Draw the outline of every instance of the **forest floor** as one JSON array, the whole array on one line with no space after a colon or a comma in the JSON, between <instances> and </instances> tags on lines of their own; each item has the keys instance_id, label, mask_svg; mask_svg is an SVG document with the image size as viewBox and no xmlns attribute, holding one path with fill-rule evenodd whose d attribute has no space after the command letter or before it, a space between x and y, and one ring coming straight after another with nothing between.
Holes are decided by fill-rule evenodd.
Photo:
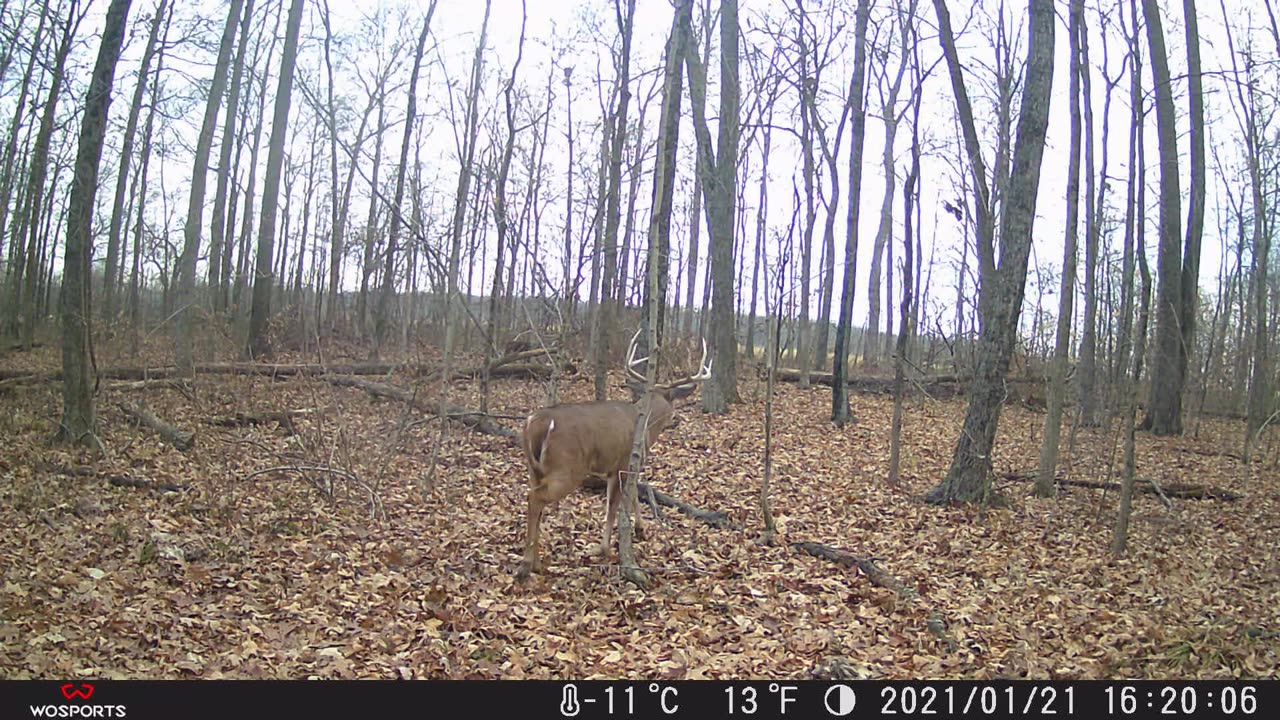
<instances>
[{"instance_id":1,"label":"forest floor","mask_svg":"<svg viewBox=\"0 0 1280 720\"><path fill-rule=\"evenodd\" d=\"M42 381L0 389L0 678L576 678L580 679L1029 678L1274 678L1280 670L1280 476L1273 453L1245 468L1239 459L1241 422L1205 419L1195 434L1167 439L1138 435L1138 474L1164 484L1195 482L1239 493L1239 500L1136 497L1128 553L1116 558L1108 550L1117 513L1117 491L1063 485L1053 499L1033 499L1030 484L1007 478L1036 468L1044 416L1015 404L1005 407L994 465L1004 507L935 507L917 499L944 476L964 411L963 401L913 398L906 409L901 484L887 485L891 400L884 395L853 395L856 424L838 430L829 423L830 389L779 384L771 497L781 533L773 546L758 542L763 449L763 386L753 377L742 381L743 402L724 416L704 415L693 400L678 410L682 422L654 445L647 481L693 506L725 512L742 529L717 529L665 507L660 521L644 506L647 538L636 546L653 585L644 591L620 578L616 565L586 555L601 530L603 495L573 494L543 524L543 554L549 570L519 585L513 575L523 544L526 472L515 442L450 424L428 476L441 425L400 403L310 377L199 375L191 391L103 384L97 400L106 455L48 444L61 412L60 384ZM1104 482L1118 480L1122 442L1118 431L1080 428L1062 457L1061 477ZM545 398L541 381L504 379L493 384L489 410L511 429ZM905 593L874 584L866 574L798 551L795 542L819 542L868 559L909 589ZM184 453L129 418L122 407L138 404L196 437ZM210 422L235 412L304 410L289 423L225 427ZM56 370L58 349L0 354L0 369ZM450 389L450 403L479 408L479 383L458 381ZM373 378L430 396L439 388L417 377ZM589 398L590 378L568 378L565 399ZM130 364L99 351L99 367Z\"/></svg>"}]
</instances>

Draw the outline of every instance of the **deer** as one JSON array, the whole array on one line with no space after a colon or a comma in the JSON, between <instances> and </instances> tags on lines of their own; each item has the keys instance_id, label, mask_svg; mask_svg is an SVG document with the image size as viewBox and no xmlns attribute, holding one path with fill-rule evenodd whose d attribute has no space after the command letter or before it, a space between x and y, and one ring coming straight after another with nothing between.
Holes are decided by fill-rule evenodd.
<instances>
[{"instance_id":1,"label":"deer","mask_svg":"<svg viewBox=\"0 0 1280 720\"><path fill-rule=\"evenodd\" d=\"M635 359L639 330L629 345L626 364L627 384L633 395L633 401L601 401L560 404L538 410L527 418L522 434L522 447L529 474L525 552L515 577L522 583L532 573L545 571L539 556L539 536L542 517L547 506L556 504L581 486L588 477L599 476L606 480L606 510L601 544L590 549L591 555L607 555L618 508L622 497L621 478L628 468L636 425L643 403L648 403L649 415L646 442L646 451L674 420L674 401L691 395L711 374L704 340L699 372L645 391L647 379L635 369L649 358ZM638 500L633 499L628 510L639 532Z\"/></svg>"}]
</instances>

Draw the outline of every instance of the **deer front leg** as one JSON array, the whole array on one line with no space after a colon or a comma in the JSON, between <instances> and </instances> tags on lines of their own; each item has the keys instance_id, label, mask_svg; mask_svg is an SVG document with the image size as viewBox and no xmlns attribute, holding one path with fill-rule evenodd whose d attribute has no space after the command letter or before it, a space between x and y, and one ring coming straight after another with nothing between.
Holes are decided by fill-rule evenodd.
<instances>
[{"instance_id":1,"label":"deer front leg","mask_svg":"<svg viewBox=\"0 0 1280 720\"><path fill-rule=\"evenodd\" d=\"M593 556L608 558L611 544L612 531L616 518L618 507L622 498L617 474L609 478L606 487L606 511L601 544L591 547L589 551Z\"/></svg>"},{"instance_id":2,"label":"deer front leg","mask_svg":"<svg viewBox=\"0 0 1280 720\"><path fill-rule=\"evenodd\" d=\"M629 503L630 513L633 525L633 536L635 540L642 541L646 538L643 530L641 521L639 497L640 490L637 483L635 495Z\"/></svg>"}]
</instances>

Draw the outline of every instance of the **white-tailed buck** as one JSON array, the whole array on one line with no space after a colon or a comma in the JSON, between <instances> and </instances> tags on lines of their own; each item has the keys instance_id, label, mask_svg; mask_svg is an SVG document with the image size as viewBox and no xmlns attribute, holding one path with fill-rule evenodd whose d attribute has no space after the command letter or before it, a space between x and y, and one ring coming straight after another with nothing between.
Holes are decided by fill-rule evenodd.
<instances>
[{"instance_id":1,"label":"white-tailed buck","mask_svg":"<svg viewBox=\"0 0 1280 720\"><path fill-rule=\"evenodd\" d=\"M711 364L707 363L705 341L698 373L654 388L647 395L644 391L646 379L635 370L647 358L635 359L638 331L628 349L626 367L634 402L606 401L561 404L539 410L528 417L522 436L523 448L529 471L526 547L516 577L523 582L533 571L542 572L538 545L541 518L546 507L559 501L581 486L588 476L600 476L606 480L606 509L602 544L592 552L605 555L610 547L612 530L621 496L621 474L627 470L636 426L642 403L649 403L647 447L672 423L675 400L690 395L700 383L710 377ZM639 529L638 502L629 508L631 516Z\"/></svg>"}]
</instances>

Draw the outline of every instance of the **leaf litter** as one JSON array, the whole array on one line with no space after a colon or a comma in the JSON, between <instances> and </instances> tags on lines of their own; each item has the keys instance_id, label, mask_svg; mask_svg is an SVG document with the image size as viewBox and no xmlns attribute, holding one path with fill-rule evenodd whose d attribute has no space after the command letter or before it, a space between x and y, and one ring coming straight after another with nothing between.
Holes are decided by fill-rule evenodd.
<instances>
[{"instance_id":1,"label":"leaf litter","mask_svg":"<svg viewBox=\"0 0 1280 720\"><path fill-rule=\"evenodd\" d=\"M1274 678L1280 668L1280 489L1273 456L1246 467L1227 449L1239 444L1240 422L1206 419L1195 437L1159 438L1138 434L1138 474L1163 482L1199 482L1241 493L1241 501L1175 500L1169 509L1154 495L1137 495L1128 555L1107 552L1119 500L1114 491L1062 486L1054 499L1032 499L1029 485L1001 479L1035 468L1044 417L1014 404L1004 410L993 466L1004 507L934 507L917 499L944 476L964 411L962 402L914 398L907 405L901 483L887 485L889 398L854 394L855 423L838 430L828 422L829 391L781 385L775 405L775 474L771 492L780 542L761 545L758 505L763 453L763 389L744 380L744 402L718 418L690 403L655 446L644 481L699 508L724 511L741 529L717 529L667 508L657 520L647 506L639 560L656 582L644 591L619 578L616 563L587 556L600 531L604 498L584 491L566 498L543 522L543 553L550 570L519 585L512 576L522 550L526 475L517 444L450 425L432 479L426 475L440 428L397 403L311 378L220 375L197 377L196 393L147 392L149 410L197 436L197 447L182 453L127 419L110 389L97 398L106 456L47 444L61 408L57 385L38 385L0 395L0 528L0 677L215 678L798 679L833 676L869 678ZM1059 470L1064 477L1118 482L1119 438L1115 429L1077 428ZM822 543L872 560L914 593L909 597L871 583L864 574L792 549L801 541ZM505 379L494 383L489 412L521 418L543 401L540 382ZM214 426L204 419L236 413L306 409L291 425ZM479 386L462 380L450 389L450 402L478 408ZM179 485L178 492L112 485L109 475ZM565 399L588 399L591 380L577 377L563 387ZM436 391L426 379L398 376L390 381L426 394ZM940 621L952 644L927 629Z\"/></svg>"}]
</instances>

